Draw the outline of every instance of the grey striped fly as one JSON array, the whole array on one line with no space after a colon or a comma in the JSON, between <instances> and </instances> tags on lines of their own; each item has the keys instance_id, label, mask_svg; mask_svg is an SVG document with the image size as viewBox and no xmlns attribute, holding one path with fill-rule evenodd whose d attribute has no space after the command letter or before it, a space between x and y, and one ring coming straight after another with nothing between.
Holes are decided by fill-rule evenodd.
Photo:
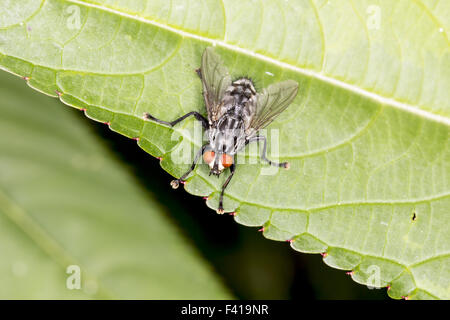
<instances>
[{"instance_id":1,"label":"grey striped fly","mask_svg":"<svg viewBox=\"0 0 450 320\"><path fill-rule=\"evenodd\" d=\"M160 120L147 113L143 114L146 120L150 120L173 127L178 123L190 116L194 116L208 133L208 141L197 153L189 170L178 179L173 180L170 185L177 189L180 183L184 183L186 178L194 169L200 157L210 166L210 174L219 176L226 168L230 168L230 174L222 186L217 213L224 214L223 201L224 192L235 172L236 166L236 153L252 142L263 142L263 149L261 153L261 159L274 166L289 168L289 162L280 163L269 160L266 156L266 136L259 135L258 131L268 125L282 112L287 108L297 95L298 89L297 81L289 80L276 83L264 88L261 92L257 92L251 79L241 77L233 81L227 69L213 48L206 48L202 56L201 68L196 70L202 82L203 88L203 95L207 112L207 118L194 110L171 122Z\"/></svg>"}]
</instances>

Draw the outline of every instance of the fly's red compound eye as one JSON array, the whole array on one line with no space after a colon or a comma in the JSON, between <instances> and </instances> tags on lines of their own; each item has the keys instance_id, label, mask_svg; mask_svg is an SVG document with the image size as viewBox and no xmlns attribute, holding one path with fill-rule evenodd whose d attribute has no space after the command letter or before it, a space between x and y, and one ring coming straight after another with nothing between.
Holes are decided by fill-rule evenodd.
<instances>
[{"instance_id":1,"label":"fly's red compound eye","mask_svg":"<svg viewBox=\"0 0 450 320\"><path fill-rule=\"evenodd\" d=\"M203 158L205 162L205 163L209 164L214 161L215 157L215 153L212 151L207 151L203 154Z\"/></svg>"},{"instance_id":2,"label":"fly's red compound eye","mask_svg":"<svg viewBox=\"0 0 450 320\"><path fill-rule=\"evenodd\" d=\"M222 156L222 166L226 168L230 167L233 163L233 157L229 155L224 153Z\"/></svg>"}]
</instances>

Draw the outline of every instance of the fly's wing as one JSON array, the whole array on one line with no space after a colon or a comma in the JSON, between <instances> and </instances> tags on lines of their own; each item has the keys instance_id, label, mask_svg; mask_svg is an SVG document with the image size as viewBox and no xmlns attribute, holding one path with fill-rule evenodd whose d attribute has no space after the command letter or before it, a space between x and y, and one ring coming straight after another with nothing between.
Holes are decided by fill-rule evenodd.
<instances>
[{"instance_id":1,"label":"fly's wing","mask_svg":"<svg viewBox=\"0 0 450 320\"><path fill-rule=\"evenodd\" d=\"M203 88L203 94L208 114L209 121L214 121L218 119L221 108L221 102L226 90L231 84L231 78L226 67L223 64L219 56L214 52L212 47L206 48L202 56L202 61L201 72Z\"/></svg>"},{"instance_id":2,"label":"fly's wing","mask_svg":"<svg viewBox=\"0 0 450 320\"><path fill-rule=\"evenodd\" d=\"M264 128L269 124L282 112L286 109L296 96L298 91L298 83L292 80L285 81L273 84L264 89L261 93L257 93L256 108L255 112L246 128L246 132L247 136L251 136L260 129Z\"/></svg>"}]
</instances>

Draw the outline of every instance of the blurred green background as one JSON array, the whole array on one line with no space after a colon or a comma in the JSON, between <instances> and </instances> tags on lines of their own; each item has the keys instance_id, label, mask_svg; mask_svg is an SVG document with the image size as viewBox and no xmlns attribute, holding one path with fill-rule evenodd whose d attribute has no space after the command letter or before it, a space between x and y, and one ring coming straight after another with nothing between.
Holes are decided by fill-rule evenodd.
<instances>
[{"instance_id":1,"label":"blurred green background","mask_svg":"<svg viewBox=\"0 0 450 320\"><path fill-rule=\"evenodd\" d=\"M324 264L320 255L303 254L292 250L287 243L267 240L255 229L236 224L230 215L218 215L207 207L202 199L188 194L183 189L173 190L169 184L171 176L161 169L158 160L152 157L139 148L134 141L113 132L105 125L86 118L83 113L71 108L52 98L44 96L28 87L22 79L1 71L0 76L0 113L3 119L0 125L13 127L21 128L28 120L24 117L4 116L16 108L19 113L27 114L26 110L31 110L45 117L63 117L62 121L69 121L79 126L90 134L98 137L99 143L108 149L112 160L120 163L133 178L136 188L142 189L145 195L159 202L159 213L178 227L169 232L180 232L188 244L192 244L218 277L235 297L242 299L387 299L385 289L369 289L356 283L343 271L332 269ZM3 149L0 153L0 157L7 158L6 152L16 152L20 155L24 146L4 135L2 141ZM46 163L38 164L45 158L37 157L31 163L23 160L21 171L26 172L43 168ZM2 297L15 297L13 288L16 284L14 278L3 282ZM7 246L15 247L16 238L10 238L4 233L0 254L4 260ZM24 255L19 249L9 253L9 258ZM0 160L0 168L4 177L8 169ZM35 298L40 296L29 295L25 291L18 296ZM56 113L50 113L43 108L61 109ZM45 180L40 182L40 188L45 189L47 185ZM131 211L127 219L133 220L137 218ZM63 138L57 136L61 132L54 132L55 138ZM37 149L28 152L40 153L37 145ZM132 252L134 247L130 244L128 249ZM60 188L64 190L65 184L61 183ZM125 233L134 231L121 229ZM159 244L165 249L164 241ZM111 193L111 199L117 196ZM126 265L127 260L120 262ZM3 228L11 228L4 224ZM68 143L68 148L74 147ZM123 272L130 272L125 268ZM8 187L2 184L3 189ZM57 118L51 120L58 122Z\"/></svg>"}]
</instances>

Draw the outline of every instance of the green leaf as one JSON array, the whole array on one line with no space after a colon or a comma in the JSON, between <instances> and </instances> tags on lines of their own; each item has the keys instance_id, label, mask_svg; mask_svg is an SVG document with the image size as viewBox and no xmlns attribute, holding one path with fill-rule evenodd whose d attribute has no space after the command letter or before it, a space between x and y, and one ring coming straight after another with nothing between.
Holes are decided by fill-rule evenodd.
<instances>
[{"instance_id":1,"label":"green leaf","mask_svg":"<svg viewBox=\"0 0 450 320\"><path fill-rule=\"evenodd\" d=\"M292 79L300 83L299 93L293 104L269 127L269 149L278 149L279 159L291 161L291 170L268 175L266 165L260 165L257 150L249 150L243 159L258 163L240 165L226 193L225 210L237 211L236 220L245 225L264 226L264 236L276 240L290 240L294 249L309 253L327 252L324 262L339 269L353 270L352 279L365 285L390 286L389 295L394 298L450 298L450 199L449 194L450 54L447 34L450 24L450 5L448 1L328 1L324 0L244 2L235 0L221 1L63 1L3 3L2 12L7 12L0 21L0 63L5 69L27 78L30 86L55 97L58 92L62 101L72 106L85 109L87 117L110 124L111 129L131 138L139 138L139 146L154 156L163 157L162 167L174 176L180 176L189 165L176 163L181 155L191 155L202 143L193 136L193 119L182 123L175 130L141 119L145 111L165 120L172 120L192 110L205 112L201 94L201 83L194 71L199 65L204 48L213 44L233 76L248 75L255 79L258 90L277 81ZM196 195L209 196L208 205L215 209L221 185L226 177L209 178L207 168L201 164L186 186L186 191Z\"/></svg>"},{"instance_id":2,"label":"green leaf","mask_svg":"<svg viewBox=\"0 0 450 320\"><path fill-rule=\"evenodd\" d=\"M0 253L1 286L0 299L92 298L139 299L217 299L230 298L229 294L210 268L180 234L180 230L172 225L166 215L153 196L145 193L136 185L136 181L92 135L89 129L73 114L61 108L61 104L30 90L24 94L25 85L18 80L2 72L0 79ZM67 275L66 270L71 265L79 266L81 273L81 290L69 290L65 283L74 271Z\"/></svg>"}]
</instances>

